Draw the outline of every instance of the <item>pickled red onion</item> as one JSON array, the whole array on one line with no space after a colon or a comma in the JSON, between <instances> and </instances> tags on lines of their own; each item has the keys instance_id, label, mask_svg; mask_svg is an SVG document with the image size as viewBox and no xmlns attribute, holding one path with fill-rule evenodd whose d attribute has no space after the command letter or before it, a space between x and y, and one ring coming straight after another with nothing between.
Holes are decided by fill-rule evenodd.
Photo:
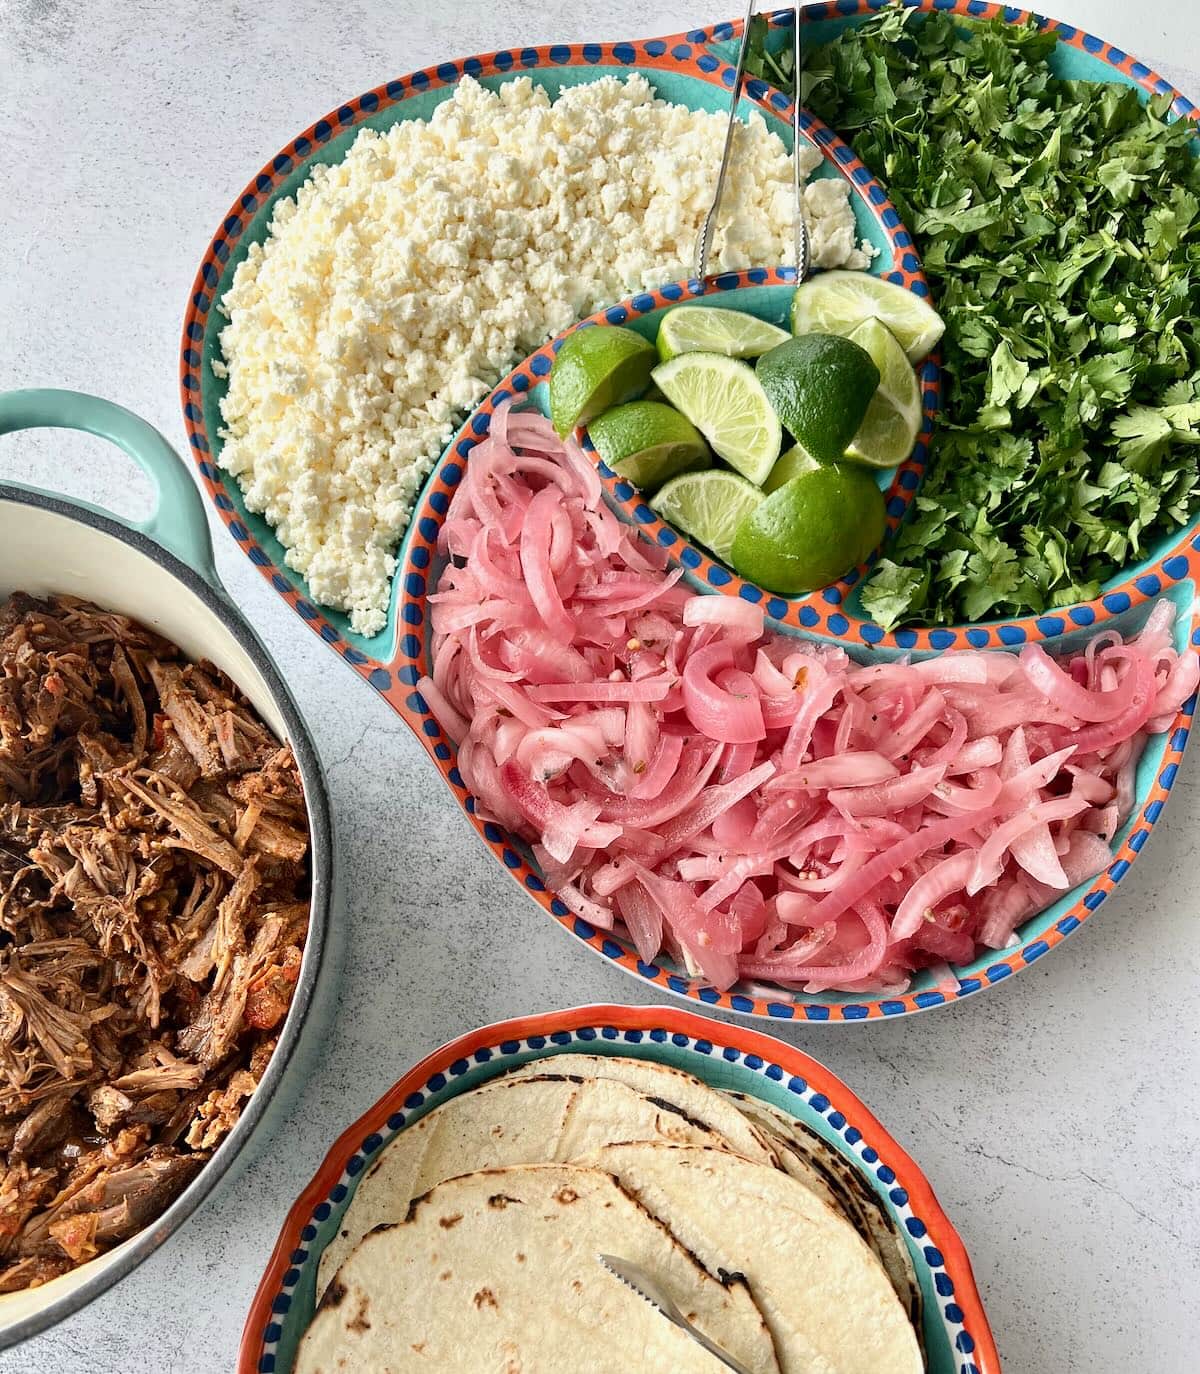
<instances>
[{"instance_id":1,"label":"pickled red onion","mask_svg":"<svg viewBox=\"0 0 1200 1374\"><path fill-rule=\"evenodd\" d=\"M898 991L921 968L950 980L947 964L1008 943L1020 922L1111 863L1108 840L1133 807L1136 765L1148 735L1166 730L1200 681L1200 661L1173 648L1174 607L1166 600L1153 608L1142 633L1125 642L1108 631L1073 659L1057 661L1036 645L1018 655L959 651L915 664L900 661L857 667L844 653L767 631L761 608L740 598L689 594L661 550L611 515L590 459L536 415L513 413L507 402L495 411L489 437L473 451L438 541L449 561L432 596L433 672L416 687L458 748L458 768L476 797L476 813L530 839L547 880L575 915L599 928L624 927L643 961L670 955L720 988L746 977L815 990Z\"/></svg>"}]
</instances>

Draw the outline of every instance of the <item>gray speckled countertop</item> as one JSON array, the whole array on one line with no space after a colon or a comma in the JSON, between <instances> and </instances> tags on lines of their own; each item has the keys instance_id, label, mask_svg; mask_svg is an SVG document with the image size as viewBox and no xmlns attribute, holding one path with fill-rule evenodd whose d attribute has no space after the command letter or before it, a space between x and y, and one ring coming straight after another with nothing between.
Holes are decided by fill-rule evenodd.
<instances>
[{"instance_id":1,"label":"gray speckled countertop","mask_svg":"<svg viewBox=\"0 0 1200 1374\"><path fill-rule=\"evenodd\" d=\"M970 1251L1006 1368L1014 1374L1076 1374L1144 1367L1166 1374L1194 1373L1200 1316L1200 1197L1197 864L1200 788L1189 768L1147 853L1101 914L1057 953L1005 986L964 1005L885 1025L775 1031L824 1060L866 1100L923 1167ZM420 3L208 0L0 0L0 323L0 388L51 384L95 391L130 406L183 445L176 387L177 334L193 274L211 232L238 188L285 141L342 98L444 57L515 44L666 33L739 6L627 0ZM324 1059L262 1155L132 1278L54 1331L0 1358L0 1373L113 1374L230 1370L250 1297L285 1212L335 1136L412 1062L446 1038L499 1017L589 1001L649 1001L640 985L581 949L496 872L404 726L281 607L224 532L215 534L220 573L289 678L327 763L346 882L348 959ZM1200 8L1174 0L1057 0L1057 13L1134 51L1192 94L1200 89ZM147 494L121 458L98 441L45 435L4 440L0 476L46 484L133 515Z\"/></svg>"}]
</instances>

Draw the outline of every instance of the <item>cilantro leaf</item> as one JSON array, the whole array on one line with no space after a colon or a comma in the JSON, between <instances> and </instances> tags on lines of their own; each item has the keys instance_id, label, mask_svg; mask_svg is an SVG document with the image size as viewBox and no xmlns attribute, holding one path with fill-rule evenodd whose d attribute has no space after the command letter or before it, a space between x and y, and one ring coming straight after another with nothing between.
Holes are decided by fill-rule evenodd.
<instances>
[{"instance_id":1,"label":"cilantro leaf","mask_svg":"<svg viewBox=\"0 0 1200 1374\"><path fill-rule=\"evenodd\" d=\"M862 592L862 603L867 614L886 629L912 617L923 608L925 577L913 568L899 566L887 559L880 559L869 585Z\"/></svg>"},{"instance_id":2,"label":"cilantro leaf","mask_svg":"<svg viewBox=\"0 0 1200 1374\"><path fill-rule=\"evenodd\" d=\"M1200 164L1191 145L1195 124L1173 116L1169 95L1142 101L1135 87L1063 80L1048 65L1057 39L1031 22L1012 24L892 4L823 46L808 45L800 84L803 104L842 134L883 182L917 243L946 331L943 341L943 404L925 481L911 513L861 593L863 605L881 624L942 623L1032 612L1096 595L1102 584L1200 511Z\"/></svg>"}]
</instances>

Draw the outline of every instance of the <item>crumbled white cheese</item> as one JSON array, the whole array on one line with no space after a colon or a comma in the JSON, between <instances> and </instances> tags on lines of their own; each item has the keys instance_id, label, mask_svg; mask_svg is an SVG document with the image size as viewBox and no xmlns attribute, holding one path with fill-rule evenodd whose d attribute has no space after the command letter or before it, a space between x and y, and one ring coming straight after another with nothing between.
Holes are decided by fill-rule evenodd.
<instances>
[{"instance_id":1,"label":"crumbled white cheese","mask_svg":"<svg viewBox=\"0 0 1200 1374\"><path fill-rule=\"evenodd\" d=\"M516 362L576 319L638 289L690 275L698 230L710 204L726 118L663 102L637 74L566 88L554 102L526 77L507 82L495 94L465 78L428 121L401 121L383 133L364 129L339 165L318 166L294 198L278 202L267 242L251 247L221 305L230 321L220 334L229 391L223 402L221 465L239 479L250 510L264 513L317 602L349 612L353 629L369 636L384 627L396 547L420 485L461 419ZM713 271L790 262L793 231L790 156L756 114L739 132L711 262ZM809 183L804 196L815 265L865 267L845 182L835 177ZM822 159L810 148L803 167L806 177Z\"/></svg>"}]
</instances>

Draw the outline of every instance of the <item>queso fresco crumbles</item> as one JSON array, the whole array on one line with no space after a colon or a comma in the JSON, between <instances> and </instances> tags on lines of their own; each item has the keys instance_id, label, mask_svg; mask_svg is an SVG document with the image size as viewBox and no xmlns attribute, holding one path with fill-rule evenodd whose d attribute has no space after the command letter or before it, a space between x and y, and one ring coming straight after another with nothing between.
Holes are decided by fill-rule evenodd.
<instances>
[{"instance_id":1,"label":"queso fresco crumbles","mask_svg":"<svg viewBox=\"0 0 1200 1374\"><path fill-rule=\"evenodd\" d=\"M401 121L383 133L364 129L340 164L318 167L293 199L279 201L265 244L252 246L220 305L228 318L214 372L226 378L220 464L238 479L250 510L264 514L318 602L348 612L353 630L370 636L384 628L395 551L420 485L461 419L519 359L578 318L633 291L688 276L698 231L710 204L726 115L697 112L658 99L646 79L637 74L567 88L554 100L524 77L492 91L466 77L428 121ZM714 271L790 261L792 239L792 161L782 141L754 114L739 134L712 260ZM836 177L814 179L804 190L814 263L823 267L864 267L870 249L857 242L847 183ZM812 149L800 162L805 177L822 162Z\"/></svg>"}]
</instances>

